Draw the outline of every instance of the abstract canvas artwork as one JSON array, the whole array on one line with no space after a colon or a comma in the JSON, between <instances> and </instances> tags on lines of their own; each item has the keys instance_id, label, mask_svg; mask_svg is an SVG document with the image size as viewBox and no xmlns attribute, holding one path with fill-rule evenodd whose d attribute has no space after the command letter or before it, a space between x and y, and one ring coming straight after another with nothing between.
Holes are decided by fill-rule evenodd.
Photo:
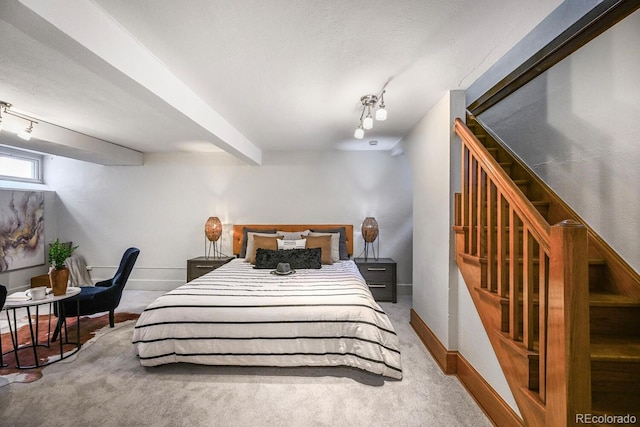
<instances>
[{"instance_id":1,"label":"abstract canvas artwork","mask_svg":"<svg viewBox=\"0 0 640 427\"><path fill-rule=\"evenodd\" d=\"M45 260L44 229L44 193L33 191L0 190L0 272L12 270L44 264Z\"/></svg>"}]
</instances>

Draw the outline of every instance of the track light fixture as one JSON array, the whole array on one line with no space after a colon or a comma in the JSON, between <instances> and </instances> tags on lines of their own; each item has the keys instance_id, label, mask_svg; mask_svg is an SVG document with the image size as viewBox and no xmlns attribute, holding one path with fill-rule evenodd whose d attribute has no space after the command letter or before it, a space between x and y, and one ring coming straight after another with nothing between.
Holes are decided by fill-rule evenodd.
<instances>
[{"instance_id":1,"label":"track light fixture","mask_svg":"<svg viewBox=\"0 0 640 427\"><path fill-rule=\"evenodd\" d=\"M360 100L363 106L360 118L360 123L353 136L357 139L363 139L364 135L364 130L368 130L373 128L373 117L371 113L372 108L377 109L375 112L375 119L379 121L383 121L387 119L387 111L384 102L384 93L387 92L383 90L380 96L374 95L368 95L362 96Z\"/></svg>"},{"instance_id":2,"label":"track light fixture","mask_svg":"<svg viewBox=\"0 0 640 427\"><path fill-rule=\"evenodd\" d=\"M2 101L0 101L0 131L2 131L2 113L4 113L18 118L24 120L30 124L27 127L21 131L17 133L17 136L26 141L28 141L32 138L33 125L38 123L35 119L27 115L10 110L12 106L12 104Z\"/></svg>"}]
</instances>

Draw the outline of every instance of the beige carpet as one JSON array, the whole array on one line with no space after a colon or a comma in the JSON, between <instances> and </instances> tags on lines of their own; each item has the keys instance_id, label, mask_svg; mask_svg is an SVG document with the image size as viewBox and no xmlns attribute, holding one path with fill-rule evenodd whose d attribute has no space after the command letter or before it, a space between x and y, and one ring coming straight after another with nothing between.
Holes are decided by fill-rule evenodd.
<instances>
[{"instance_id":1,"label":"beige carpet","mask_svg":"<svg viewBox=\"0 0 640 427\"><path fill-rule=\"evenodd\" d=\"M403 381L385 380L362 371L346 368L303 368L297 369L213 367L183 364L149 368L141 367L132 351L131 340L133 320L99 331L97 338L85 345L74 359L59 362L43 369L43 378L34 383L9 385L0 388L0 425L5 426L491 426L490 422L454 376L444 376L408 324L410 300L402 296L398 304L382 304L400 335L404 374Z\"/></svg>"},{"instance_id":2,"label":"beige carpet","mask_svg":"<svg viewBox=\"0 0 640 427\"><path fill-rule=\"evenodd\" d=\"M18 369L12 343L12 334L8 331L2 334L2 348L3 356L2 361L5 366L0 367L0 388L13 382L32 382L41 378L43 366L31 369ZM82 316L80 323L80 343L84 344L95 336L96 332L109 324L109 313L87 316ZM57 317L45 315L31 317L34 327L38 333L37 342L44 344L48 342L47 336L55 327ZM45 365L51 360L56 360L60 358L60 352L59 341L49 343L48 347L39 345L37 351L40 365ZM63 342L68 341L69 343L62 346L66 358L69 353L74 353L77 347L74 343L78 342L76 317L67 319L66 331L70 334ZM21 366L35 366L33 350L28 347L18 351ZM22 344L31 342L31 329L27 323L17 328L18 342ZM128 320L135 320L139 317L139 313L118 312L115 316L115 322L119 323Z\"/></svg>"}]
</instances>

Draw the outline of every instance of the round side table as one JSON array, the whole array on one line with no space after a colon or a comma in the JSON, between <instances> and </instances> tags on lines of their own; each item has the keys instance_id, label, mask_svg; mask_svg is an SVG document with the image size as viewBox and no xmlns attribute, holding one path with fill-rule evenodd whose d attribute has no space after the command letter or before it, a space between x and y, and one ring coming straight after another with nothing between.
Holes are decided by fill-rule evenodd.
<instances>
[{"instance_id":1,"label":"round side table","mask_svg":"<svg viewBox=\"0 0 640 427\"><path fill-rule=\"evenodd\" d=\"M57 326L61 332L59 339L59 356L41 364L38 354L38 347L44 347L49 348L52 343L50 338L51 334L51 316L53 304L57 304L58 313L62 313L62 301L68 300L76 296L80 293L80 288L76 287L68 287L67 292L63 295L55 296L49 293L44 299L38 300L27 300L11 299L12 295L8 296L3 309L7 314L7 320L9 324L9 331L12 339L13 349L3 354L7 354L13 352L15 356L16 367L20 369L27 369L41 367L66 358L76 353L81 348L80 335L80 329L79 300L77 300L78 307L76 323L77 329L77 342L69 342L66 332L66 319L63 317L59 317ZM26 309L29 327L30 338L30 342L20 344L18 336L18 325L16 311L23 308ZM45 304L49 304L49 315L47 337L46 342L39 342L39 326L38 321L39 307ZM34 364L26 366L21 364L19 358L20 352L25 351L33 351ZM31 314L31 309L35 307L36 320L35 327ZM75 345L74 350L65 352L64 346L69 345ZM63 327L65 332L63 341L62 331Z\"/></svg>"}]
</instances>

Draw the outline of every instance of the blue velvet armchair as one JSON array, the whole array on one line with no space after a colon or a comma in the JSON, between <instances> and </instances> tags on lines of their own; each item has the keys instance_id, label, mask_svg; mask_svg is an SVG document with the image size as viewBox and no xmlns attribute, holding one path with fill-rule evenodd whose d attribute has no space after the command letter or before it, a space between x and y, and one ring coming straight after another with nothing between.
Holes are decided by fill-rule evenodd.
<instances>
[{"instance_id":1,"label":"blue velvet armchair","mask_svg":"<svg viewBox=\"0 0 640 427\"><path fill-rule=\"evenodd\" d=\"M136 261L140 251L139 249L133 247L126 250L122 257L119 267L113 278L96 283L94 287L81 287L81 292L75 297L65 301L62 305L61 309L62 313L58 313L56 308L55 313L59 320L53 335L53 340L55 340L60 330L62 318L77 316L77 301L80 301L79 305L80 315L89 315L109 311L109 325L114 328L114 312L120 302L123 290Z\"/></svg>"}]
</instances>

